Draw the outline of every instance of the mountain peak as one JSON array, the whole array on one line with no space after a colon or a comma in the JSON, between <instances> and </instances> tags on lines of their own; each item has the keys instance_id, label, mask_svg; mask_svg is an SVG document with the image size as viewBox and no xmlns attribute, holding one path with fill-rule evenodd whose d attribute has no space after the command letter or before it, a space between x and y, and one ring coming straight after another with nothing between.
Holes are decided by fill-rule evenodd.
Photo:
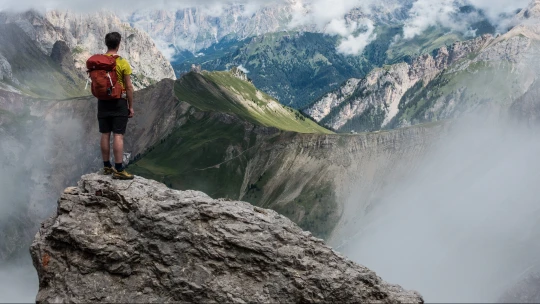
<instances>
[{"instance_id":1,"label":"mountain peak","mask_svg":"<svg viewBox=\"0 0 540 304\"><path fill-rule=\"evenodd\" d=\"M419 294L385 282L370 270L348 260L286 218L271 210L261 209L244 202L212 199L202 192L172 190L157 182L137 177L132 181L116 181L108 176L92 174L81 177L77 187L66 189L58 202L58 214L45 222L36 237L31 249L32 256L40 278L40 289L36 302L165 302L169 301L210 302L424 302Z\"/></svg>"}]
</instances>

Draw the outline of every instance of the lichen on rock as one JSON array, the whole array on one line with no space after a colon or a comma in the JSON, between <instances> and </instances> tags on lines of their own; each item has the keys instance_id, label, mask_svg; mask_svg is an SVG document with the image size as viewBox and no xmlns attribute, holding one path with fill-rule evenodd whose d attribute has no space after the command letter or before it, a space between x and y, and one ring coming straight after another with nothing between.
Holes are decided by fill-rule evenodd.
<instances>
[{"instance_id":1,"label":"lichen on rock","mask_svg":"<svg viewBox=\"0 0 540 304\"><path fill-rule=\"evenodd\" d=\"M417 292L404 290L399 286L386 283L372 271L348 260L286 218L273 211L254 207L244 202L213 199L201 192L172 190L157 182L137 177L132 181L116 181L107 176L91 174L83 176L77 187L67 188L59 199L57 215L43 223L31 247L32 257L40 278L40 288L36 302L170 302L179 301L202 302L379 302L423 302L422 297Z\"/></svg>"}]
</instances>

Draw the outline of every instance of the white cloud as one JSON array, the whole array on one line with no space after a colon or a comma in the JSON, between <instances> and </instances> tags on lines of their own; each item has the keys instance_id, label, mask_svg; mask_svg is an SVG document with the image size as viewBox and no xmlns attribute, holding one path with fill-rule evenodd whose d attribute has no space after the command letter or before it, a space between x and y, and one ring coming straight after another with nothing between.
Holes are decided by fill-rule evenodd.
<instances>
[{"instance_id":1,"label":"white cloud","mask_svg":"<svg viewBox=\"0 0 540 304\"><path fill-rule=\"evenodd\" d=\"M374 25L372 21L367 18L357 22L356 21L347 23L346 19L334 19L329 23L325 29L325 33L332 35L339 35L343 38L337 47L337 51L346 55L360 55L368 44L373 41L377 37L374 33ZM357 34L358 30L363 32Z\"/></svg>"},{"instance_id":2,"label":"white cloud","mask_svg":"<svg viewBox=\"0 0 540 304\"><path fill-rule=\"evenodd\" d=\"M330 35L336 35L342 37L342 39L337 47L338 52L348 55L358 55L364 50L367 45L375 39L373 22L369 19L353 20L349 20L346 16L350 11L356 8L360 8L364 12L369 12L372 5L376 4L375 0L338 0L334 1L320 0L296 0L293 4L292 20L288 27L295 28L309 26L315 27L315 30L323 32ZM393 5L394 10L400 6Z\"/></svg>"},{"instance_id":3,"label":"white cloud","mask_svg":"<svg viewBox=\"0 0 540 304\"><path fill-rule=\"evenodd\" d=\"M364 50L376 37L377 39L377 35L373 33L374 27L372 22L370 21L366 23L367 27L366 31L360 34L356 35L356 36L352 34L345 37L340 43L337 48L337 51L346 55L360 55Z\"/></svg>"},{"instance_id":4,"label":"white cloud","mask_svg":"<svg viewBox=\"0 0 540 304\"><path fill-rule=\"evenodd\" d=\"M456 31L471 35L470 26L473 22L478 20L478 16L473 15L469 16L469 20L456 19L456 15L459 11L460 6L471 5L483 11L490 22L495 25L501 30L506 30L505 26L508 20L506 18L511 15L517 10L527 6L530 0L418 0L414 3L409 15L409 19L405 22L404 33L404 39L412 38L426 30L429 26L441 25Z\"/></svg>"},{"instance_id":5,"label":"white cloud","mask_svg":"<svg viewBox=\"0 0 540 304\"><path fill-rule=\"evenodd\" d=\"M343 36L344 37L352 34L357 28L357 23L355 22L349 25L346 23L345 19L333 19L326 27L325 32L329 34L338 35Z\"/></svg>"},{"instance_id":6,"label":"white cloud","mask_svg":"<svg viewBox=\"0 0 540 304\"><path fill-rule=\"evenodd\" d=\"M361 8L365 11L368 11L370 7L376 1L372 0L337 0L333 1L321 0L297 0L292 2L293 4L293 17L290 26L292 28L307 25L315 25L317 29L322 30L331 22L338 22L345 17L346 14L355 8Z\"/></svg>"},{"instance_id":7,"label":"white cloud","mask_svg":"<svg viewBox=\"0 0 540 304\"><path fill-rule=\"evenodd\" d=\"M469 3L485 11L485 12L490 20L495 21L499 20L501 14L507 13L506 14L514 12L518 9L521 9L526 7L533 1L529 0L468 0Z\"/></svg>"},{"instance_id":8,"label":"white cloud","mask_svg":"<svg viewBox=\"0 0 540 304\"><path fill-rule=\"evenodd\" d=\"M236 68L238 69L245 73L246 74L250 73L248 72L250 71L246 69L243 65L240 65Z\"/></svg>"},{"instance_id":9,"label":"white cloud","mask_svg":"<svg viewBox=\"0 0 540 304\"><path fill-rule=\"evenodd\" d=\"M410 13L410 17L406 22L403 32L405 39L410 39L422 33L429 27L438 24L449 25L451 24L450 19L451 14L456 13L458 9L458 7L454 5L454 0L419 0L414 3Z\"/></svg>"},{"instance_id":10,"label":"white cloud","mask_svg":"<svg viewBox=\"0 0 540 304\"><path fill-rule=\"evenodd\" d=\"M156 46L161 52L165 57L167 60L171 61L177 52L174 46L164 41L154 39L155 41Z\"/></svg>"}]
</instances>

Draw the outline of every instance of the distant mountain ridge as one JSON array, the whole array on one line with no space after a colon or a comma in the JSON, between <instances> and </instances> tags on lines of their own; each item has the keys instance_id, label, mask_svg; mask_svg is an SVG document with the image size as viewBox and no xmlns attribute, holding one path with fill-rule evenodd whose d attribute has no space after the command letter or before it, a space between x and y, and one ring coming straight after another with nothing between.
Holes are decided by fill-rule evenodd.
<instances>
[{"instance_id":1,"label":"distant mountain ridge","mask_svg":"<svg viewBox=\"0 0 540 304\"><path fill-rule=\"evenodd\" d=\"M136 88L143 88L162 79L167 78L175 79L176 77L170 64L158 49L150 36L144 32L133 28L127 24L121 22L119 18L112 13L103 11L94 13L82 14L70 12L52 11L41 13L34 11L30 11L23 13L12 13L0 12L0 24L12 24L20 28L44 55L51 56L56 41L64 41L71 53L75 70L82 78L86 78L86 59L92 54L105 52L104 35L111 31L119 31L123 37L123 42L120 52L130 63L134 71L133 80ZM81 91L85 88L83 84Z\"/></svg>"},{"instance_id":2,"label":"distant mountain ridge","mask_svg":"<svg viewBox=\"0 0 540 304\"><path fill-rule=\"evenodd\" d=\"M387 66L375 70L362 79L350 79L339 89L322 97L304 110L306 114L331 129L344 132L357 131L371 131L408 126L421 123L453 118L479 108L489 111L497 111L503 115L513 108L519 107L519 97L534 87L533 83L538 74L538 47L540 43L540 21L535 15L540 9L540 2L534 0L529 7L522 10L515 18L516 26L506 33L499 36L486 35L472 40L454 43L450 48L442 47L433 55L428 54L414 59L412 63L403 63Z\"/></svg>"},{"instance_id":3,"label":"distant mountain ridge","mask_svg":"<svg viewBox=\"0 0 540 304\"><path fill-rule=\"evenodd\" d=\"M188 8L177 10L143 10L137 11L124 18L128 22L133 26L147 32L164 47L171 47L179 51L185 50L195 53L202 49L207 48L225 38L233 40L242 40L250 37L290 30L299 31L320 32L325 30L308 23L303 23L291 27L291 22L296 14L307 14L302 7L305 3L298 0L289 0L283 2L267 4L254 11L244 5L238 4L225 5L220 15L210 13L201 7ZM386 23L395 23L405 18L408 10L412 4L412 0L391 0L374 4L370 12L366 13L359 9L353 9L346 15L349 20L354 21L360 18L369 17L375 20Z\"/></svg>"}]
</instances>

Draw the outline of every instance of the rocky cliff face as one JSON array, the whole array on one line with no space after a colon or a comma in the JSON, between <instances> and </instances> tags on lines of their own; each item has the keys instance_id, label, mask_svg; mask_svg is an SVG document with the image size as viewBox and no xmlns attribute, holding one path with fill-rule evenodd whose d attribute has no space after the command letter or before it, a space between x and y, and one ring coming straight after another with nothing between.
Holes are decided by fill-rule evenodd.
<instances>
[{"instance_id":1,"label":"rocky cliff face","mask_svg":"<svg viewBox=\"0 0 540 304\"><path fill-rule=\"evenodd\" d=\"M40 280L40 288L36 302L213 302L362 302L385 303L422 303L422 297L418 294L384 282L372 271L346 259L287 219L273 211L254 207L248 203L212 199L203 193L194 191L174 191L154 181L137 178L133 181L114 181L109 177L94 174L84 176L75 188L67 188L58 202L58 213L43 224L32 245L31 252Z\"/></svg>"},{"instance_id":2,"label":"rocky cliff face","mask_svg":"<svg viewBox=\"0 0 540 304\"><path fill-rule=\"evenodd\" d=\"M5 57L0 54L0 79L4 81L9 80L13 80L12 69L10 64Z\"/></svg>"},{"instance_id":3,"label":"rocky cliff face","mask_svg":"<svg viewBox=\"0 0 540 304\"><path fill-rule=\"evenodd\" d=\"M105 52L104 35L112 31L117 31L122 34L123 42L120 52L130 63L134 71L133 80L137 88L142 88L165 78L175 79L175 74L169 62L158 49L152 39L143 31L133 28L129 24L121 22L119 18L110 12L102 12L86 14L79 14L71 12L49 11L43 15L39 13L30 11L22 14L10 14L4 13L0 18L5 23L15 23L27 33L38 45L45 54L51 55L54 46L57 41L64 41L71 51L77 68L80 73L85 75L85 62L90 55Z\"/></svg>"},{"instance_id":4,"label":"rocky cliff face","mask_svg":"<svg viewBox=\"0 0 540 304\"><path fill-rule=\"evenodd\" d=\"M232 38L240 40L252 36L286 29L293 8L289 5L269 7L257 12L252 16L245 13L242 5L231 5L225 9L222 16L217 16L201 8L188 8L176 11L140 11L133 14L127 19L134 27L145 31L156 40L161 42L162 47L166 48L171 45L181 50L188 50L194 52L207 47L228 35Z\"/></svg>"}]
</instances>

